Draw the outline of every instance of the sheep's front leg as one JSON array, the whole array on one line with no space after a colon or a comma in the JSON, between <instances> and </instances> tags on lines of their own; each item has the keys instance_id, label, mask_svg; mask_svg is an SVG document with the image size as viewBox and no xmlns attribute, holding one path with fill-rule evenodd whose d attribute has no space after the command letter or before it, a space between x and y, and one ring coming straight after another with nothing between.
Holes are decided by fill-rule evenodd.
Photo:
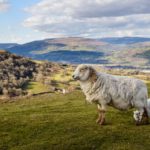
<instances>
[{"instance_id":1,"label":"sheep's front leg","mask_svg":"<svg viewBox=\"0 0 150 150\"><path fill-rule=\"evenodd\" d=\"M148 113L146 109L147 108L144 108L144 112L142 118L142 122L143 120L144 124L149 124L149 120Z\"/></svg>"},{"instance_id":2,"label":"sheep's front leg","mask_svg":"<svg viewBox=\"0 0 150 150\"><path fill-rule=\"evenodd\" d=\"M101 121L102 118L101 107L98 103L97 108L98 106L98 117L96 121L97 124L98 122L98 125Z\"/></svg>"},{"instance_id":3,"label":"sheep's front leg","mask_svg":"<svg viewBox=\"0 0 150 150\"><path fill-rule=\"evenodd\" d=\"M99 114L98 118L96 122L101 125L103 125L105 122L105 109L98 104L98 110Z\"/></svg>"}]
</instances>

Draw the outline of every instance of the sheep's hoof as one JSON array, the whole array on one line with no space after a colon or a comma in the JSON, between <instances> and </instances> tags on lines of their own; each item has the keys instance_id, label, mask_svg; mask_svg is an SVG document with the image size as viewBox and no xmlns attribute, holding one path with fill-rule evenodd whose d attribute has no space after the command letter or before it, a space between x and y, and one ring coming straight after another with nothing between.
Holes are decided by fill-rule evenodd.
<instances>
[{"instance_id":1,"label":"sheep's hoof","mask_svg":"<svg viewBox=\"0 0 150 150\"><path fill-rule=\"evenodd\" d=\"M96 121L96 122L98 125L101 121L102 120L98 118Z\"/></svg>"},{"instance_id":2,"label":"sheep's hoof","mask_svg":"<svg viewBox=\"0 0 150 150\"><path fill-rule=\"evenodd\" d=\"M105 125L105 119L104 119L100 121L99 124L100 125Z\"/></svg>"},{"instance_id":3,"label":"sheep's hoof","mask_svg":"<svg viewBox=\"0 0 150 150\"><path fill-rule=\"evenodd\" d=\"M140 124L140 122L136 122L136 126L139 126Z\"/></svg>"},{"instance_id":4,"label":"sheep's hoof","mask_svg":"<svg viewBox=\"0 0 150 150\"><path fill-rule=\"evenodd\" d=\"M145 116L142 120L143 124L148 125L149 123L149 119L146 117Z\"/></svg>"},{"instance_id":5,"label":"sheep's hoof","mask_svg":"<svg viewBox=\"0 0 150 150\"><path fill-rule=\"evenodd\" d=\"M149 122L136 122L136 126L145 125L149 125Z\"/></svg>"},{"instance_id":6,"label":"sheep's hoof","mask_svg":"<svg viewBox=\"0 0 150 150\"><path fill-rule=\"evenodd\" d=\"M137 126L142 125L148 125L149 124L149 120L148 119L144 119L146 120L136 121L136 124Z\"/></svg>"}]
</instances>

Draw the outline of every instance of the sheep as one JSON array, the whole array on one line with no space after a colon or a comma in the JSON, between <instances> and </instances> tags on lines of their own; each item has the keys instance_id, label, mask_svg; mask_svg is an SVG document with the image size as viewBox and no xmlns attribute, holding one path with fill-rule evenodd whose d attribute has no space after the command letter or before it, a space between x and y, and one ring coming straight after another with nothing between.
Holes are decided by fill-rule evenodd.
<instances>
[{"instance_id":1,"label":"sheep","mask_svg":"<svg viewBox=\"0 0 150 150\"><path fill-rule=\"evenodd\" d=\"M150 112L150 109L148 109L147 102L148 97L147 88L146 84L142 81L138 79L133 78L124 76L117 76L104 73L100 72L98 72L90 65L80 64L82 65L77 66L77 67L74 72L72 77L76 80L78 80L80 84L82 90L85 95L88 102L97 104L99 113L99 118L98 116L97 122L98 124L103 125L105 122L105 115L107 106L111 106L120 110L127 110L130 108L136 108L137 110L140 114L141 115L139 119L135 120L137 125L138 124L142 124L142 114ZM146 117L146 120L148 120L148 117Z\"/></svg>"}]
</instances>

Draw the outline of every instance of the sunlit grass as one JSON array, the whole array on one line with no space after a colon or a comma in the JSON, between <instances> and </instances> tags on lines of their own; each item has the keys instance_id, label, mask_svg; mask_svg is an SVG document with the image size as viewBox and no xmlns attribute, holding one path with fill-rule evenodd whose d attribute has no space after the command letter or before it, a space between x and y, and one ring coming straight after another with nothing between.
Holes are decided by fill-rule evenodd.
<instances>
[{"instance_id":1,"label":"sunlit grass","mask_svg":"<svg viewBox=\"0 0 150 150\"><path fill-rule=\"evenodd\" d=\"M16 101L12 103L7 103L1 104L0 111L0 150L52 150L50 149L59 150L67 150L84 149L89 150L93 149L118 150L135 150L140 149L145 150L149 150L150 144L149 140L150 138L150 125L140 126L135 126L132 116L132 110L126 112L117 110L112 108L108 108L106 115L106 125L101 127L96 124L95 121L97 117L97 112L96 107L97 106L85 103L85 98L81 91L76 91L67 95L57 94L48 94L41 96L33 97L26 99L21 99ZM148 83L148 87L150 91L150 86Z\"/></svg>"},{"instance_id":2,"label":"sunlit grass","mask_svg":"<svg viewBox=\"0 0 150 150\"><path fill-rule=\"evenodd\" d=\"M50 91L50 86L46 85L42 84L44 83L38 82L30 82L26 85L25 89L30 93L35 94L43 92L47 92Z\"/></svg>"},{"instance_id":3,"label":"sunlit grass","mask_svg":"<svg viewBox=\"0 0 150 150\"><path fill-rule=\"evenodd\" d=\"M61 69L56 72L58 73L54 73L47 77L45 79L49 80L51 84L45 85L42 83L38 81L34 82L28 82L28 84L23 88L25 89L29 92L27 93L35 94L39 93L44 92L52 91L53 88L68 89L70 89L68 88L72 86L74 87L78 86L78 83L72 79L72 75L73 71L72 67L68 67L65 69Z\"/></svg>"},{"instance_id":4,"label":"sunlit grass","mask_svg":"<svg viewBox=\"0 0 150 150\"><path fill-rule=\"evenodd\" d=\"M71 80L72 78L72 73L73 71L69 69L64 69L66 70L60 70L57 74L53 74L51 78L51 79L56 80L60 82L66 82Z\"/></svg>"}]
</instances>

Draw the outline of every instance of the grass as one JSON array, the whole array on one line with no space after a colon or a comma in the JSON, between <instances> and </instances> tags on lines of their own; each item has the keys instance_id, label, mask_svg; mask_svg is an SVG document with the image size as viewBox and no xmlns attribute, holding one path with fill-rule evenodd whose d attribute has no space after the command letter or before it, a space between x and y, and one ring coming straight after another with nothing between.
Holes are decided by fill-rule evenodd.
<instances>
[{"instance_id":1,"label":"grass","mask_svg":"<svg viewBox=\"0 0 150 150\"><path fill-rule=\"evenodd\" d=\"M33 81L28 82L23 88L23 89L28 91L28 93L35 94L37 94L43 92L48 92L52 91L52 87L54 87L62 89L69 89L71 87L77 87L78 85L78 83L76 81L72 80L72 78L73 68L71 67L66 67L65 69L61 69L56 73L51 74L51 75L46 77L46 79L50 80L51 82L53 81L54 83L50 85L46 85L38 81L33 82ZM39 61L38 63L43 63Z\"/></svg>"},{"instance_id":2,"label":"grass","mask_svg":"<svg viewBox=\"0 0 150 150\"><path fill-rule=\"evenodd\" d=\"M41 93L42 92L46 92L50 91L50 87L39 82L29 82L24 88L25 90L26 88L28 92L34 94Z\"/></svg>"},{"instance_id":3,"label":"grass","mask_svg":"<svg viewBox=\"0 0 150 150\"><path fill-rule=\"evenodd\" d=\"M136 126L134 124L132 116L132 110L125 112L119 111L110 107L106 115L107 121L107 125L101 127L96 124L95 121L97 117L97 113L96 106L85 103L85 98L80 91L76 91L67 95L57 94L48 94L41 96L18 100L12 103L2 103L0 109L0 150L73 150L77 149L90 150L98 150L102 149L109 150L135 150L140 149L145 150L149 150L150 144L149 140L150 138L150 125Z\"/></svg>"},{"instance_id":4,"label":"grass","mask_svg":"<svg viewBox=\"0 0 150 150\"><path fill-rule=\"evenodd\" d=\"M65 69L59 70L59 73L55 74L54 74L50 77L54 80L61 82L69 82L72 78L72 72L73 74L72 68L67 68Z\"/></svg>"}]
</instances>

